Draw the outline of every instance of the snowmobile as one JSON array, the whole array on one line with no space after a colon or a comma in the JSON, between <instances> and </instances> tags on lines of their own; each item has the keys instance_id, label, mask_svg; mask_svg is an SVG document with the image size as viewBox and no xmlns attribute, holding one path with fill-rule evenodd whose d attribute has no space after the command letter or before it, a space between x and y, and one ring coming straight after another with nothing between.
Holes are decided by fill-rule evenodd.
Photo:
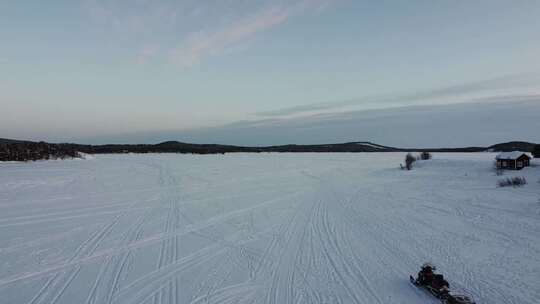
<instances>
[{"instance_id":1,"label":"snowmobile","mask_svg":"<svg viewBox=\"0 0 540 304\"><path fill-rule=\"evenodd\" d=\"M435 274L436 267L426 262L422 267L416 279L411 275L410 278L411 283L416 286L425 290L437 298L440 299L443 304L475 304L474 300L471 297L450 291L448 282L444 279L443 275L439 274Z\"/></svg>"}]
</instances>

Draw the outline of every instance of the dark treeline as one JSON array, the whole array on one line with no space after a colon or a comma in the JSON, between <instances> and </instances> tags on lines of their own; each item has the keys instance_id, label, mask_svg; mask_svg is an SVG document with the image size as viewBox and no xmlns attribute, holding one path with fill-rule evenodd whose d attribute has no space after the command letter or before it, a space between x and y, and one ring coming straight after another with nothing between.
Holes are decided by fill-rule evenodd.
<instances>
[{"instance_id":1,"label":"dark treeline","mask_svg":"<svg viewBox=\"0 0 540 304\"><path fill-rule=\"evenodd\" d=\"M136 145L108 145L86 146L81 146L79 151L90 154L117 153L179 153L202 154L215 154L224 153L247 152L255 153L264 152L374 152L378 151L381 152L398 151L399 149L388 147L378 146L368 143L350 143L319 145L289 145L258 147L249 147L228 145L208 144L193 144L174 141L169 141L153 145L142 144Z\"/></svg>"},{"instance_id":2,"label":"dark treeline","mask_svg":"<svg viewBox=\"0 0 540 304\"><path fill-rule=\"evenodd\" d=\"M157 144L119 144L97 145L61 144L54 144L42 142L37 143L25 141L20 141L0 139L0 161L24 161L44 159L51 159L71 157L79 157L78 152L89 154L108 154L131 153L172 153L195 154L218 154L244 152L252 153L269 152L380 152L399 151L399 149L388 147L375 145L368 143L351 143L320 145L290 145L259 147L248 147L228 145L208 144L193 144L174 141L170 141Z\"/></svg>"},{"instance_id":3,"label":"dark treeline","mask_svg":"<svg viewBox=\"0 0 540 304\"><path fill-rule=\"evenodd\" d=\"M81 152L92 154L104 154L127 153L174 153L197 154L213 154L237 152L260 152L255 148L223 145L203 144L192 144L177 142L165 142L163 143L153 145L149 144L137 144L133 145L125 144L95 145L80 145L79 147Z\"/></svg>"},{"instance_id":4,"label":"dark treeline","mask_svg":"<svg viewBox=\"0 0 540 304\"><path fill-rule=\"evenodd\" d=\"M78 152L77 145L69 144L51 144L44 142L18 142L14 143L0 143L0 161L25 161L47 159L60 159L80 157Z\"/></svg>"},{"instance_id":5,"label":"dark treeline","mask_svg":"<svg viewBox=\"0 0 540 304\"><path fill-rule=\"evenodd\" d=\"M87 145L73 144L55 144L43 142L35 142L0 139L0 161L25 161L45 159L72 158L80 157L79 152L90 154L142 153L174 153L197 154L219 154L241 152L257 153L262 152L294 152L298 153L307 152L401 152L405 151L416 152L479 152L488 150L495 151L508 151L519 150L532 153L536 145L525 142L511 142L499 144L488 147L447 148L427 149L419 149L411 148L403 149L378 145L367 142L355 142L335 144L311 145L287 145L260 147L248 147L212 144L193 144L174 141L170 141L157 144L134 144Z\"/></svg>"},{"instance_id":6,"label":"dark treeline","mask_svg":"<svg viewBox=\"0 0 540 304\"><path fill-rule=\"evenodd\" d=\"M533 151L533 154L535 158L540 158L540 144L538 144L534 147Z\"/></svg>"}]
</instances>

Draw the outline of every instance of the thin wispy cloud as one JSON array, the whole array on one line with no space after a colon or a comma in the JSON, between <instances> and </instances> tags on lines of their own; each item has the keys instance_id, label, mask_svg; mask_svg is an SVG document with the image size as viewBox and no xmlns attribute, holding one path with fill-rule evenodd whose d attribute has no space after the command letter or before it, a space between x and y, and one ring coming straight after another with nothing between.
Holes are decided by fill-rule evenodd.
<instances>
[{"instance_id":1,"label":"thin wispy cloud","mask_svg":"<svg viewBox=\"0 0 540 304\"><path fill-rule=\"evenodd\" d=\"M90 17L98 24L109 27L124 39L131 39L139 44L135 56L137 62L144 63L155 57L162 56L162 61L170 61L183 67L188 67L199 63L207 57L225 53L228 49L233 49L259 34L284 24L291 18L309 13L319 13L337 0L318 0L264 1L251 3L239 0L202 2L189 0L183 1L134 1L132 6L129 10L117 0L84 0L84 7ZM166 45L152 40L156 36L164 36L171 37Z\"/></svg>"},{"instance_id":2,"label":"thin wispy cloud","mask_svg":"<svg viewBox=\"0 0 540 304\"><path fill-rule=\"evenodd\" d=\"M120 35L138 38L142 35L149 34L156 31L164 31L173 29L178 19L183 17L182 15L189 11L189 2L160 1L132 1L127 7L125 1L113 0L83 0L83 7L89 17L98 24L107 28Z\"/></svg>"},{"instance_id":3,"label":"thin wispy cloud","mask_svg":"<svg viewBox=\"0 0 540 304\"><path fill-rule=\"evenodd\" d=\"M211 31L200 31L191 33L185 41L178 47L170 51L170 55L173 61L182 66L191 66L200 62L204 57L218 54L231 47L246 40L259 33L273 28L282 24L292 17L312 10L316 11L320 11L333 2L330 0L305 0L287 5L273 6L263 9L240 20L234 22L226 27Z\"/></svg>"},{"instance_id":4,"label":"thin wispy cloud","mask_svg":"<svg viewBox=\"0 0 540 304\"><path fill-rule=\"evenodd\" d=\"M246 39L247 39L259 32L272 28L285 22L289 17L289 12L281 8L270 8L256 14L238 22L226 28L211 32L202 31L191 33L182 46L171 50L170 55L172 60L182 66L190 66L197 63L206 56L218 54L227 48Z\"/></svg>"},{"instance_id":5,"label":"thin wispy cloud","mask_svg":"<svg viewBox=\"0 0 540 304\"><path fill-rule=\"evenodd\" d=\"M361 107L365 109L372 109L385 108L408 105L420 105L426 103L432 104L443 103L460 103L460 101L483 100L489 101L497 98L497 96L513 96L518 92L522 92L530 87L532 96L537 96L540 92L540 73L526 73L528 74L509 75L473 82L426 90L420 90L415 92L409 93L365 97L342 101L318 103L297 106L255 113L255 116L262 117L278 117L299 116L320 113L344 110L349 110L355 107Z\"/></svg>"},{"instance_id":6,"label":"thin wispy cloud","mask_svg":"<svg viewBox=\"0 0 540 304\"><path fill-rule=\"evenodd\" d=\"M413 106L396 108L313 115L299 118L278 118L241 121L217 127L183 130L176 130L148 132L141 132L89 139L89 143L117 142L121 140L132 143L156 143L173 139L199 143L216 143L257 146L291 144L321 144L358 141L370 141L380 144L401 147L421 147L430 148L476 146L487 146L495 143L516 140L540 141L537 131L540 127L540 121L536 115L540 110L540 95L534 96L510 96L459 104ZM512 123L500 123L508 120Z\"/></svg>"},{"instance_id":7,"label":"thin wispy cloud","mask_svg":"<svg viewBox=\"0 0 540 304\"><path fill-rule=\"evenodd\" d=\"M140 49L137 55L137 63L142 64L146 63L159 52L159 47L155 45L146 45Z\"/></svg>"}]
</instances>

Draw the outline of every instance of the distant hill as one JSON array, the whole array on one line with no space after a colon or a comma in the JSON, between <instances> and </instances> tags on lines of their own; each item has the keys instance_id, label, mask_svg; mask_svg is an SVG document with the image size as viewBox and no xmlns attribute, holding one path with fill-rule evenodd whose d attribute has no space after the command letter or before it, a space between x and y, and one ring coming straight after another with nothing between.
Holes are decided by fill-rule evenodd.
<instances>
[{"instance_id":1,"label":"distant hill","mask_svg":"<svg viewBox=\"0 0 540 304\"><path fill-rule=\"evenodd\" d=\"M4 139L0 139L0 161L8 161L15 160L20 161L55 158L78 157L80 152L92 154L137 153L175 153L198 154L211 154L245 152L251 153L270 152L290 152L294 153L317 152L396 152L404 151L419 152L425 151L436 152L457 152L508 151L519 150L529 152L533 151L535 144L526 142L511 142L498 144L488 147L440 148L399 148L380 145L369 142L353 142L333 144L301 145L283 145L260 147L249 147L229 145L209 144L195 144L176 141L168 141L156 144L119 144L99 145L61 144Z\"/></svg>"},{"instance_id":2,"label":"distant hill","mask_svg":"<svg viewBox=\"0 0 540 304\"><path fill-rule=\"evenodd\" d=\"M527 142L517 141L511 141L513 142L502 143L491 146L487 149L498 152L499 151L503 152L520 151L529 152L533 152L534 148L535 148L536 144Z\"/></svg>"},{"instance_id":3,"label":"distant hill","mask_svg":"<svg viewBox=\"0 0 540 304\"><path fill-rule=\"evenodd\" d=\"M29 141L20 140L16 140L10 139L0 138L0 144L5 144L22 143L27 142Z\"/></svg>"},{"instance_id":4,"label":"distant hill","mask_svg":"<svg viewBox=\"0 0 540 304\"><path fill-rule=\"evenodd\" d=\"M309 145L284 145L264 147L260 148L265 152L395 152L401 150L397 148L379 145L368 142L350 142L348 143L329 144Z\"/></svg>"}]
</instances>

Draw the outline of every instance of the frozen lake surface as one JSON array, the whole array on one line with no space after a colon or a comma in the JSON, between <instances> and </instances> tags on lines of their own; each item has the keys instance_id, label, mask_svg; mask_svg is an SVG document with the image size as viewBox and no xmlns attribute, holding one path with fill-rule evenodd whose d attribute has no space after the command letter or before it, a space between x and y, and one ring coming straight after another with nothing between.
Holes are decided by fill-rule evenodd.
<instances>
[{"instance_id":1,"label":"frozen lake surface","mask_svg":"<svg viewBox=\"0 0 540 304\"><path fill-rule=\"evenodd\" d=\"M0 163L0 304L201 303L404 303L441 303L408 283L408 276L417 272L421 263L431 261L444 274L453 289L471 294L479 304L537 304L540 296L540 165L517 172L506 172L503 177L525 176L529 183L521 188L496 188L496 181L501 178L492 171L493 154L434 154L434 160L420 162L413 171L398 170L404 153L356 154L237 154L201 156L166 154L132 155L101 155L89 160L48 161L29 163Z\"/></svg>"}]
</instances>

